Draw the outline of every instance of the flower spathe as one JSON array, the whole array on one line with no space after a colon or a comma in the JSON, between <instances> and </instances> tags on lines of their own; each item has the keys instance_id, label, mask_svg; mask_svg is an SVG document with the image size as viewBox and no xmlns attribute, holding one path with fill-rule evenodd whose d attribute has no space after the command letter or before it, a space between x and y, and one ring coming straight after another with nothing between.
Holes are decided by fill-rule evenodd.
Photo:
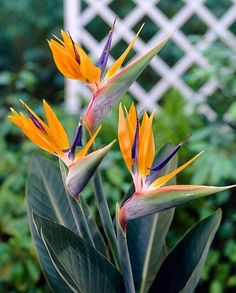
<instances>
[{"instance_id":1,"label":"flower spathe","mask_svg":"<svg viewBox=\"0 0 236 293\"><path fill-rule=\"evenodd\" d=\"M167 209L195 198L208 195L233 187L234 186L219 187L195 185L179 185L165 186L165 184L197 159L204 152L201 152L184 164L166 175L158 176L161 171L185 143L186 139L180 143L169 153L167 157L154 166L153 164L155 153L155 147L152 126L154 112L149 116L145 111L141 123L140 123L133 103L128 112L125 108L126 116L120 103L119 112L118 137L121 152L127 167L131 174L133 179L135 190L134 194L126 201L119 211L119 221L124 231L128 221L140 217L149 215Z\"/></svg>"},{"instance_id":2,"label":"flower spathe","mask_svg":"<svg viewBox=\"0 0 236 293\"><path fill-rule=\"evenodd\" d=\"M84 146L82 146L82 122L79 123L71 147L69 144L68 137L64 128L54 112L44 99L43 105L47 122L44 121L22 101L21 102L24 106L28 114L28 116L21 112L19 113L12 108L11 107L12 115L8 118L15 124L16 124L29 139L38 146L48 152L56 156L62 160L68 168L68 172L66 180L66 184L70 192L74 197L78 197L79 193L86 185L94 173L104 157L112 145L112 143L105 147L97 150L88 154L87 154L95 139L99 132L101 127L97 129ZM77 147L80 147L79 151L75 152Z\"/></svg>"}]
</instances>

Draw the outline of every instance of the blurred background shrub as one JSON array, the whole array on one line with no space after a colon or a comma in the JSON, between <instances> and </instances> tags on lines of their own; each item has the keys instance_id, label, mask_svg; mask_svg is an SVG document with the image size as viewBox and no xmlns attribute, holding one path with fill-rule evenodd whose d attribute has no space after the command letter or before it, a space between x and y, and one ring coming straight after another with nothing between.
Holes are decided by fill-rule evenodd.
<instances>
[{"instance_id":1,"label":"blurred background shrub","mask_svg":"<svg viewBox=\"0 0 236 293\"><path fill-rule=\"evenodd\" d=\"M1 154L0 175L0 292L49 292L40 270L35 254L28 229L24 195L28 163L33 152L45 154L38 149L19 132L16 127L7 121L10 107L21 108L18 98L22 99L43 116L41 99L45 98L53 105L72 138L80 114L71 117L65 113L63 107L63 78L56 69L51 57L46 41L53 33L58 35L63 23L63 1L34 1L0 0L1 7L0 14L0 118L1 123L0 136L0 150ZM180 162L184 162L202 149L207 152L200 159L178 177L178 182L187 184L192 183L196 184L221 185L236 183L236 133L236 104L235 100L236 88L236 71L235 52L220 43L216 43L204 53L213 65L211 69L192 68L185 77L194 89L200 81L214 77L218 79L221 88L206 102L217 114L216 120L212 122L199 112L197 106L190 114L187 110L186 102L179 92L174 89L169 90L159 105L154 125L156 144L160 149L167 142L179 143L188 133L192 132L192 138L180 152ZM223 210L223 220L209 255L197 292L236 292L236 199L233 195L234 191L230 191L205 199L201 199L177 208L176 214L169 238L169 243L171 247L191 225L220 206ZM105 187L110 209L114 211L115 204L129 188L130 178L120 154L117 143L102 165L103 176L106 183ZM117 137L117 107L104 121L101 134L96 144L103 145ZM160 1L163 11L172 15L179 9L179 1ZM169 44L161 53L163 57L174 63L181 56ZM89 204L95 217L98 217L91 189L87 188L84 192L84 196ZM202 24L196 21L187 28L198 36L202 31ZM214 0L207 3L220 14L225 8L221 0L217 6ZM143 31L144 36L148 41L150 32L157 29L147 24L148 29ZM127 94L122 101L129 107L133 99ZM121 13L126 14L130 6L123 5ZM144 82L148 88L150 78L144 75ZM117 53L122 49L116 47Z\"/></svg>"}]
</instances>

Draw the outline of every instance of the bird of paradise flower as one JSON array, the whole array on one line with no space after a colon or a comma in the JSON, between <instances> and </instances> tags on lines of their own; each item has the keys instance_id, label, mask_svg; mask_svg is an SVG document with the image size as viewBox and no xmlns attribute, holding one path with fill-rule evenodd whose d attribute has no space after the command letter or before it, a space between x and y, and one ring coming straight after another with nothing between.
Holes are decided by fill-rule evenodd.
<instances>
[{"instance_id":1,"label":"bird of paradise flower","mask_svg":"<svg viewBox=\"0 0 236 293\"><path fill-rule=\"evenodd\" d=\"M79 80L87 85L92 90L92 98L85 113L85 121L91 132L93 132L96 127L104 116L110 111L113 106L128 89L150 62L152 59L165 44L170 36L168 36L152 48L119 71L125 60L135 43L143 26L143 24L127 48L121 55L105 73L112 42L112 37L115 24L115 20L109 34L101 55L95 65L91 61L85 52L73 39L69 33L62 31L61 32L62 39L55 36L55 38L48 41L56 65L60 72L67 78Z\"/></svg>"},{"instance_id":2,"label":"bird of paradise flower","mask_svg":"<svg viewBox=\"0 0 236 293\"><path fill-rule=\"evenodd\" d=\"M18 113L15 109L11 108L12 115L8 117L31 141L44 150L58 157L68 167L68 174L66 180L67 187L71 193L75 198L88 182L105 155L109 150L112 144L112 143L105 147L93 152L87 154L90 148L94 142L101 128L99 127L83 147L82 141L82 122L79 123L72 143L70 147L67 134L63 126L54 112L47 102L43 99L43 105L46 117L47 123L46 123L26 104L21 99L21 102L25 108L28 114L28 118L23 112ZM81 168L87 169L87 172L82 173ZM78 147L80 148L78 152L75 151ZM83 178L84 173L87 175Z\"/></svg>"},{"instance_id":3,"label":"bird of paradise flower","mask_svg":"<svg viewBox=\"0 0 236 293\"><path fill-rule=\"evenodd\" d=\"M167 164L185 143L188 137L177 145L167 156L157 164L153 166L155 151L155 147L152 126L154 112L149 116L145 111L141 123L139 122L134 104L131 106L129 112L126 110L127 115L125 116L122 106L120 104L119 111L118 138L121 152L128 169L132 176L134 184L135 190L134 194L125 202L119 212L119 221L124 231L128 221L137 218L155 213L181 204L189 200L208 195L234 187L235 186L227 186L221 187L197 185L177 185L165 186L166 183L196 160L203 152L201 152L184 164L166 175L159 176L160 173Z\"/></svg>"}]
</instances>

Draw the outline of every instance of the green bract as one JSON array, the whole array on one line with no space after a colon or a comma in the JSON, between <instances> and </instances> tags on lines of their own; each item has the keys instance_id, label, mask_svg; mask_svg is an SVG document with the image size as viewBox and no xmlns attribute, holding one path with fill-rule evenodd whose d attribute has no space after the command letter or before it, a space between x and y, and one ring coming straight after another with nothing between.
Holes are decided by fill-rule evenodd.
<instances>
[{"instance_id":1,"label":"green bract","mask_svg":"<svg viewBox=\"0 0 236 293\"><path fill-rule=\"evenodd\" d=\"M103 148L93 152L80 160L71 166L66 177L66 185L68 189L68 190L73 197L78 198L80 193L87 184L91 178L101 162L104 157L110 149L112 146L114 142L110 143L110 144Z\"/></svg>"}]
</instances>

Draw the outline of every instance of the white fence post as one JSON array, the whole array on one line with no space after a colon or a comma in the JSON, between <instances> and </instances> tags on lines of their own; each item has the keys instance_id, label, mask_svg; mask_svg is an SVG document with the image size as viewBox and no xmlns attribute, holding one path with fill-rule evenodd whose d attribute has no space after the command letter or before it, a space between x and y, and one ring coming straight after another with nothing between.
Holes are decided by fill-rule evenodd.
<instances>
[{"instance_id":1,"label":"white fence post","mask_svg":"<svg viewBox=\"0 0 236 293\"><path fill-rule=\"evenodd\" d=\"M64 0L64 29L65 31L69 31L72 36L75 37L77 42L79 42L79 40L77 36L79 31L81 31L80 26L79 16L80 12L80 0ZM65 106L66 110L70 113L75 114L77 113L80 107L80 102L78 97L79 93L79 86L78 81L65 78Z\"/></svg>"}]
</instances>

